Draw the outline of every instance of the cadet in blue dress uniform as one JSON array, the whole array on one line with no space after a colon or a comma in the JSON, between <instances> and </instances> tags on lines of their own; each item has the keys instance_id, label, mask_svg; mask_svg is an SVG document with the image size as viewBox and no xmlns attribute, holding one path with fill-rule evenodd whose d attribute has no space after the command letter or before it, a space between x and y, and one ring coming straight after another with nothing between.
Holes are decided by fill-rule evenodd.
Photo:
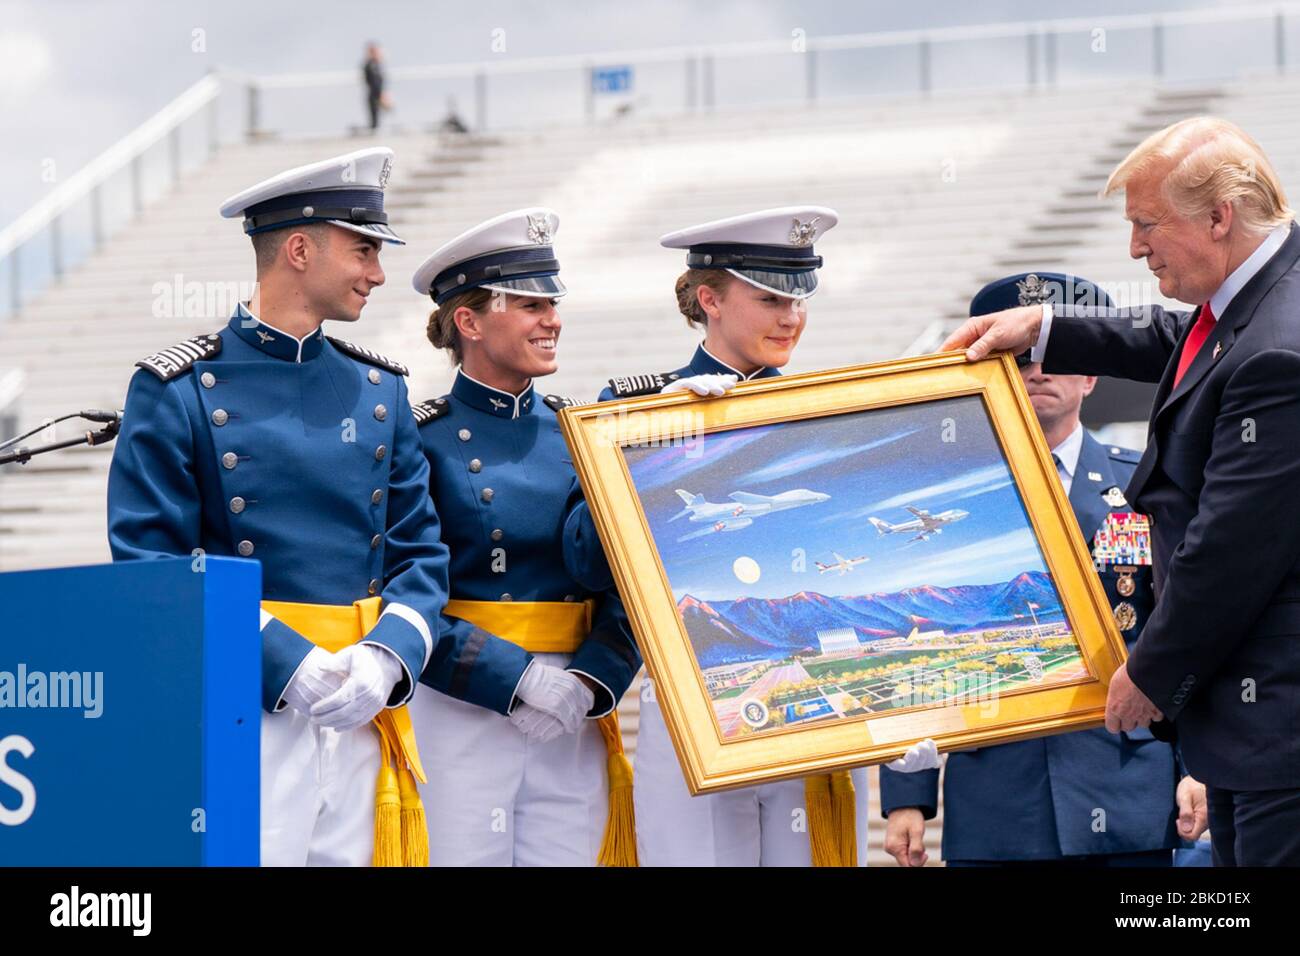
<instances>
[{"instance_id":1,"label":"cadet in blue dress uniform","mask_svg":"<svg viewBox=\"0 0 1300 956\"><path fill-rule=\"evenodd\" d=\"M1170 866L1172 849L1204 830L1204 788L1190 777L1181 777L1176 751L1143 728L1116 736L1100 728L948 754L944 783L943 858L951 865L997 865L1017 863L1117 866ZM1155 603L1147 517L1134 513L1122 493L1141 456L1140 452L1099 444L1079 422L1080 403L1095 385L1095 378L1047 375L1025 355L1017 360L1079 524L1087 539L1120 632L1131 647ZM886 848L903 865L923 865L924 820L936 816L940 770L903 773L881 768L881 810L888 818ZM1056 273L1019 274L989 283L970 303L971 316L1039 302L1110 305L1109 297L1091 282Z\"/></svg>"},{"instance_id":2,"label":"cadet in blue dress uniform","mask_svg":"<svg viewBox=\"0 0 1300 956\"><path fill-rule=\"evenodd\" d=\"M812 244L838 222L836 212L826 207L804 206L765 210L683 229L660 238L663 247L687 250L687 271L676 281L677 306L691 326L703 329L706 337L687 365L670 372L634 374L612 379L599 397L602 402L667 391L688 390L700 395L722 395L738 381L778 376L798 343L807 318L807 299L817 290L820 260ZM654 694L653 680L644 678L634 786L640 859L644 865L802 866L866 864L866 827L856 828L856 819L866 820L867 780L866 770L781 782L691 798ZM857 847L843 856L813 861L809 830L826 824L838 831L831 844ZM825 824L809 818L808 791L829 788L837 811Z\"/></svg>"},{"instance_id":3,"label":"cadet in blue dress uniform","mask_svg":"<svg viewBox=\"0 0 1300 956\"><path fill-rule=\"evenodd\" d=\"M574 579L600 577L612 583L595 530L573 518L582 493L556 416L569 400L535 392L534 378L554 373L561 322L554 305L565 293L552 245L559 219L551 209L534 208L505 213L462 234L436 251L414 275L413 286L438 304L427 326L431 343L448 351L459 366L450 394L414 405L423 447L431 468L429 491L445 522L442 534L451 551L450 598L433 655L411 708L430 780L421 789L429 815L430 859L434 865L584 865L632 862L630 771L622 755L615 706L642 664L614 591L595 593Z\"/></svg>"},{"instance_id":4,"label":"cadet in blue dress uniform","mask_svg":"<svg viewBox=\"0 0 1300 956\"><path fill-rule=\"evenodd\" d=\"M438 518L426 493L428 475L400 364L321 332L323 320L357 321L368 293L385 279L377 257L382 242L400 242L387 224L382 197L393 153L374 147L288 171L229 199L222 215L243 217L257 256L258 291L219 332L199 336L142 360L131 382L108 484L108 531L114 560L213 555L248 557L262 564L262 863L267 864L365 865L374 853L376 774L380 767L379 736L368 724L382 711L406 704L432 653L436 626L447 594L447 549L439 541ZM299 621L370 598L380 599L382 612L362 643L326 650L313 628L298 631L280 618Z\"/></svg>"}]
</instances>

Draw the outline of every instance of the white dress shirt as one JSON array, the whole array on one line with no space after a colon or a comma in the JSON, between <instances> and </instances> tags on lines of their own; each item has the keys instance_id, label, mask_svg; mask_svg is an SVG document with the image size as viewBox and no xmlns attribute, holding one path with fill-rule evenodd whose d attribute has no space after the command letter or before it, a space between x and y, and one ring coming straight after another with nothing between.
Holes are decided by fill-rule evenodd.
<instances>
[{"instance_id":1,"label":"white dress shirt","mask_svg":"<svg viewBox=\"0 0 1300 956\"><path fill-rule=\"evenodd\" d=\"M1068 496L1071 490L1073 476L1076 470L1081 450L1083 438L1083 427L1080 422L1071 433L1056 446L1052 448L1052 453L1057 465L1057 473Z\"/></svg>"}]
</instances>

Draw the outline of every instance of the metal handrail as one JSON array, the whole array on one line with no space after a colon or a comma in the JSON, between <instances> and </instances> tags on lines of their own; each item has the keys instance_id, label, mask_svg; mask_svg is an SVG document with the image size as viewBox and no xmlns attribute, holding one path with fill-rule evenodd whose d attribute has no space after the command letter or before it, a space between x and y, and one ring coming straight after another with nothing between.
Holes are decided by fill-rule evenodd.
<instances>
[{"instance_id":1,"label":"metal handrail","mask_svg":"<svg viewBox=\"0 0 1300 956\"><path fill-rule=\"evenodd\" d=\"M1286 67L1285 17L1300 14L1300 2L1282 2L1223 8L904 30L810 37L794 31L789 39L629 50L389 68L388 75L395 80L473 79L477 128L487 128L487 77L581 69L593 77L600 64L683 62L687 70L686 109L713 108L715 63L722 60L785 53L807 53L806 96L810 101L818 98L817 53L836 51L916 47L919 93L931 92L933 46L975 40L1022 38L1026 43L1028 88L1056 81L1056 36L1101 30L1151 30L1153 75L1164 75L1166 28L1189 25L1274 20L1274 64L1280 72ZM0 260L8 258L13 312L21 308L24 280L20 252L25 243L46 230L50 234L52 275L58 279L65 269L61 217L73 205L89 197L92 244L98 248L103 239L101 187L114 174L130 168L132 208L138 213L144 205L141 166L144 152L170 137L172 178L180 180L180 126L200 111L209 108L208 146L214 153L220 141L216 108L224 86L245 91L245 133L250 139L259 135L263 91L354 86L360 81L356 70L260 75L223 68L204 77L45 196L0 232ZM585 98L588 120L596 114L591 82Z\"/></svg>"}]
</instances>

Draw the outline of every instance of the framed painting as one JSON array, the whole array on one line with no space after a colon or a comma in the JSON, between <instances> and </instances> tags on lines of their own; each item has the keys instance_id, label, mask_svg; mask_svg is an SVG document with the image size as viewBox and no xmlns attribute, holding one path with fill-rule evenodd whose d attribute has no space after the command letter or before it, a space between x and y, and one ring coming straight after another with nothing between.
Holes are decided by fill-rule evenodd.
<instances>
[{"instance_id":1,"label":"framed painting","mask_svg":"<svg viewBox=\"0 0 1300 956\"><path fill-rule=\"evenodd\" d=\"M891 760L927 736L948 751L1097 726L1103 721L1107 682L1126 652L1017 370L1008 355L970 364L957 352L741 383L724 397L705 399L681 393L567 408L561 415L562 427L690 789L701 793Z\"/></svg>"}]
</instances>

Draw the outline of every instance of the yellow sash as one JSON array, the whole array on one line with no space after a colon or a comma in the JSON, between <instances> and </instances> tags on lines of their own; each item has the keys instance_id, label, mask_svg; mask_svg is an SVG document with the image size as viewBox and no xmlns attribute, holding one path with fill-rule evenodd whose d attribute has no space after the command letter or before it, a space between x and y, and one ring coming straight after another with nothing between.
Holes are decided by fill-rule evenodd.
<instances>
[{"instance_id":1,"label":"yellow sash","mask_svg":"<svg viewBox=\"0 0 1300 956\"><path fill-rule=\"evenodd\" d=\"M594 602L519 602L451 600L445 612L468 621L531 652L536 653L574 653L590 631ZM855 786L848 770L805 777L805 790L809 837L814 867L857 867ZM616 710L599 721L607 744L610 792L610 810L600 861L604 866L636 866L634 813L632 807L632 769L624 753Z\"/></svg>"},{"instance_id":2,"label":"yellow sash","mask_svg":"<svg viewBox=\"0 0 1300 956\"><path fill-rule=\"evenodd\" d=\"M465 620L532 653L574 653L590 632L595 602L535 602L450 600L444 613ZM603 866L637 866L632 787L632 769L624 751L616 708L597 722L606 744L609 785L609 809L606 827L598 861Z\"/></svg>"},{"instance_id":3,"label":"yellow sash","mask_svg":"<svg viewBox=\"0 0 1300 956\"><path fill-rule=\"evenodd\" d=\"M428 866L427 824L415 781L427 782L419 756L412 722L407 707L381 710L373 722L380 736L381 758L376 797L374 866ZM261 602L263 609L316 645L334 653L359 641L378 623L382 598L372 597L344 606L268 601Z\"/></svg>"}]
</instances>

